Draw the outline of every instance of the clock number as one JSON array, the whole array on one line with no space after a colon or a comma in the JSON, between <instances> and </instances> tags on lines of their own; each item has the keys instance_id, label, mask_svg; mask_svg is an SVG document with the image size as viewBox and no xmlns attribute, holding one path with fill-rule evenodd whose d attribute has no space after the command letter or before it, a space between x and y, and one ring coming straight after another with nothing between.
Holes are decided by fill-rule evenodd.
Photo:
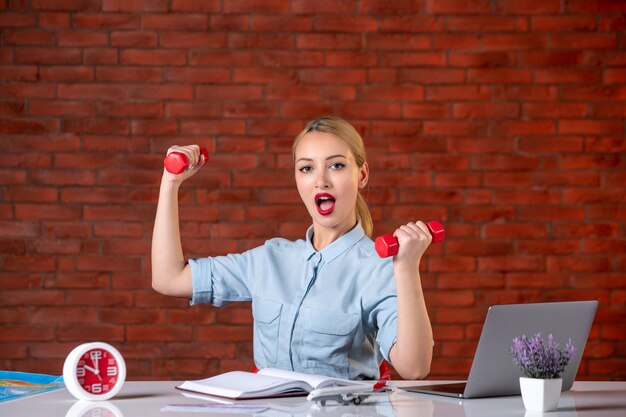
<instances>
[{"instance_id":1,"label":"clock number","mask_svg":"<svg viewBox=\"0 0 626 417\"><path fill-rule=\"evenodd\" d=\"M86 371L84 367L77 367L76 370L76 376L80 378L81 377L85 377L86 373Z\"/></svg>"},{"instance_id":2,"label":"clock number","mask_svg":"<svg viewBox=\"0 0 626 417\"><path fill-rule=\"evenodd\" d=\"M102 384L98 383L94 383L91 388L91 392L95 394L98 394L102 392Z\"/></svg>"},{"instance_id":3,"label":"clock number","mask_svg":"<svg viewBox=\"0 0 626 417\"><path fill-rule=\"evenodd\" d=\"M98 350L94 350L89 352L90 354L90 358L93 360L98 360L102 358L102 351Z\"/></svg>"},{"instance_id":4,"label":"clock number","mask_svg":"<svg viewBox=\"0 0 626 417\"><path fill-rule=\"evenodd\" d=\"M115 376L118 374L118 370L117 367L113 366L109 366L108 368L107 366L107 376Z\"/></svg>"}]
</instances>

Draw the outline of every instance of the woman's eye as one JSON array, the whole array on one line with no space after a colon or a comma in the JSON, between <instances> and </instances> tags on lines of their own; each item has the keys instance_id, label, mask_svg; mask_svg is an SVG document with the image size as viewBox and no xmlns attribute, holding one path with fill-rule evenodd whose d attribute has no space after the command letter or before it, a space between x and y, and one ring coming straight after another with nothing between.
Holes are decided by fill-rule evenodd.
<instances>
[{"instance_id":1,"label":"woman's eye","mask_svg":"<svg viewBox=\"0 0 626 417\"><path fill-rule=\"evenodd\" d=\"M298 170L303 173L306 173L311 171L311 167L309 166L302 166L304 167L300 167Z\"/></svg>"},{"instance_id":2,"label":"woman's eye","mask_svg":"<svg viewBox=\"0 0 626 417\"><path fill-rule=\"evenodd\" d=\"M330 165L330 168L333 169L341 169L345 167L345 164L336 162Z\"/></svg>"}]
</instances>

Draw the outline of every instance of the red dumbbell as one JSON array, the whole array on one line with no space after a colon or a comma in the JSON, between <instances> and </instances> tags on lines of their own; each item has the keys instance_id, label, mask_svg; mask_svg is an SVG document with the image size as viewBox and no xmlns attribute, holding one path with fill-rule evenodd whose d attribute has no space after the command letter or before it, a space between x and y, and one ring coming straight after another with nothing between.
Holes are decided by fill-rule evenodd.
<instances>
[{"instance_id":1,"label":"red dumbbell","mask_svg":"<svg viewBox=\"0 0 626 417\"><path fill-rule=\"evenodd\" d=\"M165 157L164 161L164 165L167 171L173 174L179 174L183 172L189 168L189 164L186 155L182 153L178 152L171 152ZM205 147L200 147L200 151L202 156L204 156L205 161L208 161L208 152Z\"/></svg>"},{"instance_id":2,"label":"red dumbbell","mask_svg":"<svg viewBox=\"0 0 626 417\"><path fill-rule=\"evenodd\" d=\"M399 244L397 239L391 234L389 234L380 236L375 239L375 248L380 257L387 257L397 255L399 248ZM432 236L432 243L437 243L443 241L445 237L445 231L443 225L437 221L428 221L426 224Z\"/></svg>"}]
</instances>

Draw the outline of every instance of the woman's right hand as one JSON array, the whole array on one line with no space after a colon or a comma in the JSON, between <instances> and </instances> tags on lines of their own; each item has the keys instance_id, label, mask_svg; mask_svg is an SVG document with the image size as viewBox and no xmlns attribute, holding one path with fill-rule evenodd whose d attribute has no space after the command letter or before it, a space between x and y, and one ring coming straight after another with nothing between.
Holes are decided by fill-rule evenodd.
<instances>
[{"instance_id":1,"label":"woman's right hand","mask_svg":"<svg viewBox=\"0 0 626 417\"><path fill-rule=\"evenodd\" d=\"M164 180L176 183L181 183L192 176L203 166L206 161L203 155L201 154L199 145L196 144L192 145L180 146L174 145L167 150L167 155L173 152L178 152L186 156L190 168L178 174L170 173L164 166L163 178Z\"/></svg>"}]
</instances>

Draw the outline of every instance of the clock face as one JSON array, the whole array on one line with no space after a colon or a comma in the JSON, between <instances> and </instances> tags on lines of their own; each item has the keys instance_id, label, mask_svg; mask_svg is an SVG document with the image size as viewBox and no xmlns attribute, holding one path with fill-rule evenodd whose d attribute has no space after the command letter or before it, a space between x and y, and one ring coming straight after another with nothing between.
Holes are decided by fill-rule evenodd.
<instances>
[{"instance_id":1,"label":"clock face","mask_svg":"<svg viewBox=\"0 0 626 417\"><path fill-rule=\"evenodd\" d=\"M121 390L126 378L126 367L124 359L118 350L109 344L101 342L84 343L74 348L66 358L63 369L64 382L69 392L76 398L80 400L106 400L112 398Z\"/></svg>"},{"instance_id":2,"label":"clock face","mask_svg":"<svg viewBox=\"0 0 626 417\"><path fill-rule=\"evenodd\" d=\"M76 376L81 387L88 392L95 395L101 395L106 394L114 388L118 380L119 374L119 365L111 352L105 349L99 348L94 348L83 353L79 359L76 368Z\"/></svg>"}]
</instances>

